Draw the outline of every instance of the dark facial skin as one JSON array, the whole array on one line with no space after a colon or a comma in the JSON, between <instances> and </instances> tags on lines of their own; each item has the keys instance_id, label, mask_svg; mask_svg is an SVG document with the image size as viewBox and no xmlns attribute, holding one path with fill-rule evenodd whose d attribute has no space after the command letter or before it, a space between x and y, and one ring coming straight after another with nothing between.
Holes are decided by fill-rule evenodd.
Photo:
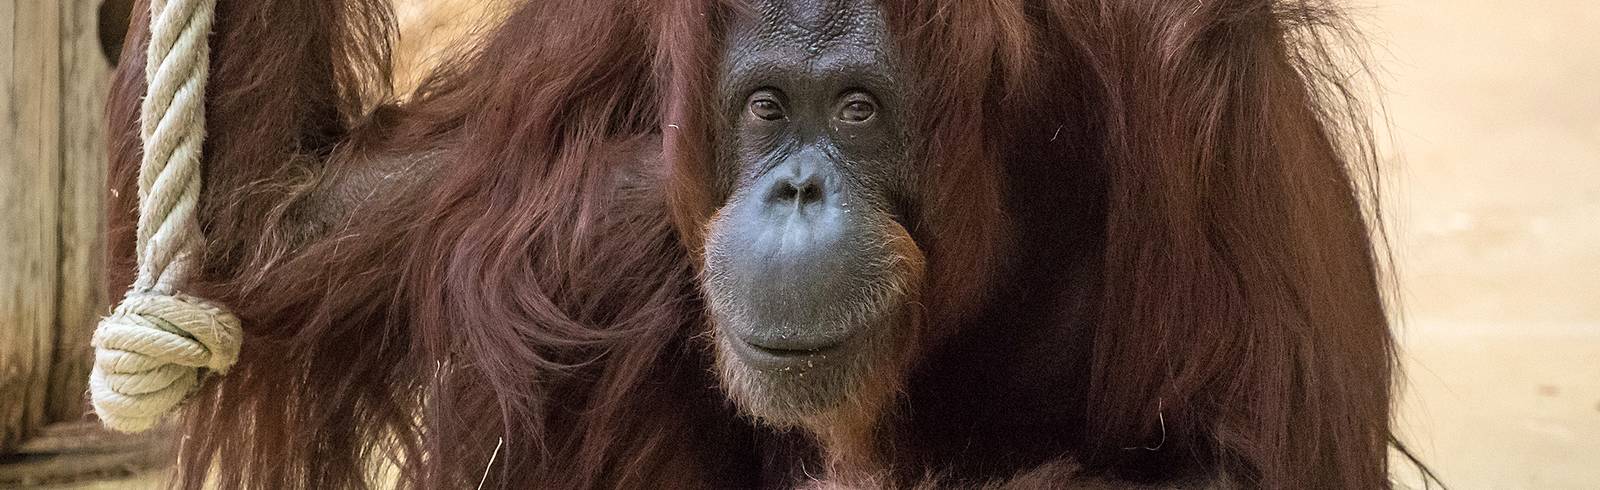
<instances>
[{"instance_id":1,"label":"dark facial skin","mask_svg":"<svg viewBox=\"0 0 1600 490\"><path fill-rule=\"evenodd\" d=\"M732 26L725 55L721 94L728 126L721 148L721 169L734 190L708 227L704 285L710 305L723 384L745 411L772 425L818 428L822 420L855 419L867 425L898 385L898 378L916 354L916 297L922 278L923 254L901 224L898 207L910 170L904 90L895 66L881 12L868 0L765 1Z\"/></svg>"}]
</instances>

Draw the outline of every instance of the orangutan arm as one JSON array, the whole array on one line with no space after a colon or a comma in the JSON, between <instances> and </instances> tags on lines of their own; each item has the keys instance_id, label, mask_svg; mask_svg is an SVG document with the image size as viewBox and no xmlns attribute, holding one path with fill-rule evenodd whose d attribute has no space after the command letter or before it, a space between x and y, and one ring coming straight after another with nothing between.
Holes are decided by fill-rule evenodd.
<instances>
[{"instance_id":1,"label":"orangutan arm","mask_svg":"<svg viewBox=\"0 0 1600 490\"><path fill-rule=\"evenodd\" d=\"M962 489L975 490L1028 490L1051 489L1074 490L1227 490L1239 487L1225 475L1192 478L1188 480L1161 484L1143 484L1085 475L1080 465L1069 459L1060 459L1019 473L1007 478L974 485L961 485L936 477L928 477L911 488L918 490ZM825 481L814 481L801 488L808 490L872 490L895 487L877 476Z\"/></svg>"},{"instance_id":2,"label":"orangutan arm","mask_svg":"<svg viewBox=\"0 0 1600 490\"><path fill-rule=\"evenodd\" d=\"M1173 490L1183 489L1204 490L1223 490L1237 488L1227 476L1202 477L1180 482L1154 485L1138 484L1108 479L1085 476L1077 464L1068 460L1059 460L1016 475L1009 479L984 485L982 490L1029 490L1045 488L1062 488L1076 490ZM936 485L928 488L942 488Z\"/></svg>"},{"instance_id":3,"label":"orangutan arm","mask_svg":"<svg viewBox=\"0 0 1600 490\"><path fill-rule=\"evenodd\" d=\"M324 167L294 202L279 225L281 233L290 238L293 247L297 248L320 240L333 238L340 230L356 228L363 221L372 219L371 214L394 206L406 200L415 199L429 190L426 184L433 178L444 155L440 152L419 152L388 156L357 156L346 161L336 161Z\"/></svg>"}]
</instances>

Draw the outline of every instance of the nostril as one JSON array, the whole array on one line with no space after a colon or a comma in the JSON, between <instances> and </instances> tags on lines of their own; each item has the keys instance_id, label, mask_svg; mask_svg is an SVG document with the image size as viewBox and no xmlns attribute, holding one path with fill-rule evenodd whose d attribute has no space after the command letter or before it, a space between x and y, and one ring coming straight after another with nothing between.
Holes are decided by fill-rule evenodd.
<instances>
[{"instance_id":1,"label":"nostril","mask_svg":"<svg viewBox=\"0 0 1600 490\"><path fill-rule=\"evenodd\" d=\"M790 182L786 182L779 185L774 196L776 200L785 202L797 199L800 195L802 191L796 188L794 184Z\"/></svg>"},{"instance_id":2,"label":"nostril","mask_svg":"<svg viewBox=\"0 0 1600 490\"><path fill-rule=\"evenodd\" d=\"M799 192L798 197L802 203L812 202L821 200L821 191L820 187L808 181Z\"/></svg>"}]
</instances>

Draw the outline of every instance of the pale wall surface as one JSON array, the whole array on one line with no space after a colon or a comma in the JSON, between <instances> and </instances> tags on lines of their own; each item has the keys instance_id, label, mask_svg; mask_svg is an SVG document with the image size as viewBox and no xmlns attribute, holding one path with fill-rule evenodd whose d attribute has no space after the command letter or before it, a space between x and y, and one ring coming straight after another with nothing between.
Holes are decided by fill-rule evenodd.
<instances>
[{"instance_id":1,"label":"pale wall surface","mask_svg":"<svg viewBox=\"0 0 1600 490\"><path fill-rule=\"evenodd\" d=\"M1453 488L1600 488L1600 1L1394 0L1359 11L1376 46L1391 119L1388 209L1395 235L1405 320L1400 329L1409 386L1402 402L1399 422L1405 437Z\"/></svg>"}]
</instances>

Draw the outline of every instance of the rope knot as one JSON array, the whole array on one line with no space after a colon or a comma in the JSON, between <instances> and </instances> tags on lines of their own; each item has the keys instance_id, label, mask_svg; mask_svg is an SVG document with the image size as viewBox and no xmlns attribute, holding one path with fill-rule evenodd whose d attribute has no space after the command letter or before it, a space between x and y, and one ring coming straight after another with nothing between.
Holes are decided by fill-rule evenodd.
<instances>
[{"instance_id":1,"label":"rope knot","mask_svg":"<svg viewBox=\"0 0 1600 490\"><path fill-rule=\"evenodd\" d=\"M187 296L143 293L127 296L110 316L100 321L92 341L97 353L90 381L94 408L106 425L119 431L134 432L146 430L160 422L160 417L176 406L195 389L206 372L224 374L238 358L242 333L239 318L202 299Z\"/></svg>"}]
</instances>

